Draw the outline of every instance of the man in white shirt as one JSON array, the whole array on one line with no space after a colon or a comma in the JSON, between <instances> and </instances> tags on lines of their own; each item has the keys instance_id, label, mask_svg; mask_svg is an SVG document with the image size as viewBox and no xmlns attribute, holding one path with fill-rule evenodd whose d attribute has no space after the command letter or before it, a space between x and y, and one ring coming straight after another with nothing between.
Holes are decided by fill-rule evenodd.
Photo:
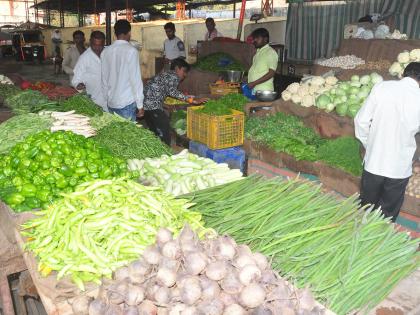
<instances>
[{"instance_id":1,"label":"man in white shirt","mask_svg":"<svg viewBox=\"0 0 420 315\"><path fill-rule=\"evenodd\" d=\"M56 50L57 52L57 47L60 47L60 45L62 42L61 33L59 29L55 29L51 36L52 44L52 56L55 56Z\"/></svg>"},{"instance_id":2,"label":"man in white shirt","mask_svg":"<svg viewBox=\"0 0 420 315\"><path fill-rule=\"evenodd\" d=\"M205 35L204 41L211 41L215 38L219 37L223 37L223 35L216 29L216 25L214 19L210 17L206 19L205 24L208 31L207 32Z\"/></svg>"},{"instance_id":3,"label":"man in white shirt","mask_svg":"<svg viewBox=\"0 0 420 315\"><path fill-rule=\"evenodd\" d=\"M65 51L63 59L62 66L64 72L69 75L69 80L71 84L73 78L74 72L74 68L81 54L83 54L85 50L85 36L83 32L78 30L73 33L73 39L74 45L71 46Z\"/></svg>"},{"instance_id":4,"label":"man in white shirt","mask_svg":"<svg viewBox=\"0 0 420 315\"><path fill-rule=\"evenodd\" d=\"M186 59L185 46L182 40L175 35L176 30L175 27L175 23L169 22L164 25L164 29L166 34L168 38L164 42L164 55L166 67L167 71L170 67L171 61L179 58Z\"/></svg>"},{"instance_id":5,"label":"man in white shirt","mask_svg":"<svg viewBox=\"0 0 420 315\"><path fill-rule=\"evenodd\" d=\"M398 216L404 197L405 191L409 178L412 174L412 162L416 147L415 135L420 131L420 63L413 62L406 67L402 81L387 81L375 85L365 103L354 119L356 136L361 142L366 150L364 161L364 169L361 182L361 199L362 205L371 204L377 207L381 207L382 212L394 222Z\"/></svg>"},{"instance_id":6,"label":"man in white shirt","mask_svg":"<svg viewBox=\"0 0 420 315\"><path fill-rule=\"evenodd\" d=\"M104 111L108 111L106 100L102 89L101 74L101 61L100 57L105 45L105 34L100 31L92 31L90 38L90 46L80 57L74 69L74 76L71 83L76 89L81 90L86 89L87 94L91 97L94 102L101 107Z\"/></svg>"},{"instance_id":7,"label":"man in white shirt","mask_svg":"<svg viewBox=\"0 0 420 315\"><path fill-rule=\"evenodd\" d=\"M111 113L115 113L130 120L135 121L137 108L139 111L139 116L143 115L143 86L140 67L139 53L136 48L129 43L131 38L131 24L126 20L119 20L114 24L114 29L117 40L110 46L105 49L101 55L102 77L102 86L103 92L106 97L108 109Z\"/></svg>"}]
</instances>

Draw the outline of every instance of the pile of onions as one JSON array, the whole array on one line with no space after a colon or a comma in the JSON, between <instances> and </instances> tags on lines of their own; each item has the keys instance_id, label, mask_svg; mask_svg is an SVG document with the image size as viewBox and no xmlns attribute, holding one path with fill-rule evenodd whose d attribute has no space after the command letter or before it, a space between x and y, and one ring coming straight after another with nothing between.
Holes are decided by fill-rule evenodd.
<instances>
[{"instance_id":1,"label":"pile of onions","mask_svg":"<svg viewBox=\"0 0 420 315\"><path fill-rule=\"evenodd\" d=\"M141 258L116 271L113 280L102 284L98 297L89 303L76 303L85 309L75 309L75 314L104 315L120 314L127 315L240 315L246 314L263 315L289 314L287 315L323 314L325 310L318 305L308 289L296 290L272 270L266 257L259 253L252 253L248 246L238 245L230 237L224 236L200 241L194 232L186 225L177 239L173 239L171 231L164 229L159 230L156 243L145 250Z\"/></svg>"},{"instance_id":2,"label":"pile of onions","mask_svg":"<svg viewBox=\"0 0 420 315\"><path fill-rule=\"evenodd\" d=\"M418 199L420 199L420 163L413 168L413 173L410 179L406 189L406 194L407 194L412 197L414 197Z\"/></svg>"}]
</instances>

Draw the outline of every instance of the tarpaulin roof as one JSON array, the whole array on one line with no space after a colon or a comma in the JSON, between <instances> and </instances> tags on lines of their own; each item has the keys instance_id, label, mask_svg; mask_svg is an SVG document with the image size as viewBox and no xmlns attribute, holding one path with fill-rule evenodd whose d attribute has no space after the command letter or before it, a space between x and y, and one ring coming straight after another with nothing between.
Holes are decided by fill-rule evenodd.
<instances>
[{"instance_id":1,"label":"tarpaulin roof","mask_svg":"<svg viewBox=\"0 0 420 315\"><path fill-rule=\"evenodd\" d=\"M81 12L85 14L90 14L98 12L105 12L105 0L81 0L77 1L63 0L45 0L33 6L35 8L41 9L58 10L75 13ZM176 0L111 0L111 10L122 10L128 7L137 10L147 10L147 8L154 5L169 4L173 4L177 2ZM199 1L199 5L214 4L220 3L221 4L227 4L235 2L240 2L240 0L215 0L208 3L204 1ZM198 3L193 1L187 1L187 6L190 4L196 7Z\"/></svg>"}]
</instances>

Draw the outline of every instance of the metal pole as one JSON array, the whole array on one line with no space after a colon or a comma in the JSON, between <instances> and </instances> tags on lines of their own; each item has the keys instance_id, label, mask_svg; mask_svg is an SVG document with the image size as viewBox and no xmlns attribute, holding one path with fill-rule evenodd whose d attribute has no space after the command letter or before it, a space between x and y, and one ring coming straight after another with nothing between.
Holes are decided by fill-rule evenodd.
<instances>
[{"instance_id":1,"label":"metal pole","mask_svg":"<svg viewBox=\"0 0 420 315\"><path fill-rule=\"evenodd\" d=\"M46 15L47 23L45 23L49 26L51 26L51 14L49 4L49 3L47 0L46 7Z\"/></svg>"},{"instance_id":2,"label":"metal pole","mask_svg":"<svg viewBox=\"0 0 420 315\"><path fill-rule=\"evenodd\" d=\"M233 4L233 18L236 18L236 0Z\"/></svg>"},{"instance_id":3,"label":"metal pole","mask_svg":"<svg viewBox=\"0 0 420 315\"><path fill-rule=\"evenodd\" d=\"M238 27L237 38L239 41L241 38L242 31L244 16L245 14L246 0L242 0L242 4L240 14Z\"/></svg>"},{"instance_id":4,"label":"metal pole","mask_svg":"<svg viewBox=\"0 0 420 315\"><path fill-rule=\"evenodd\" d=\"M60 23L60 27L63 28L65 27L64 19L63 4L63 0L60 0L59 3L59 7Z\"/></svg>"},{"instance_id":5,"label":"metal pole","mask_svg":"<svg viewBox=\"0 0 420 315\"><path fill-rule=\"evenodd\" d=\"M106 20L106 44L109 45L111 44L111 0L105 0L105 4Z\"/></svg>"}]
</instances>

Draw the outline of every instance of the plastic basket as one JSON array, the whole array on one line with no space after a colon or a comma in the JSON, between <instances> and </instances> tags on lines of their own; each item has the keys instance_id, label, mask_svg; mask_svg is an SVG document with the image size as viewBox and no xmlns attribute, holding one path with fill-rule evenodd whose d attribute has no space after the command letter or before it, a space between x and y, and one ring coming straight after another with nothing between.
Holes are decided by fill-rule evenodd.
<instances>
[{"instance_id":1,"label":"plastic basket","mask_svg":"<svg viewBox=\"0 0 420 315\"><path fill-rule=\"evenodd\" d=\"M219 95L236 94L240 93L240 84L238 83L224 83L222 84L210 84L209 86L211 95Z\"/></svg>"},{"instance_id":2,"label":"plastic basket","mask_svg":"<svg viewBox=\"0 0 420 315\"><path fill-rule=\"evenodd\" d=\"M192 140L206 144L211 149L222 149L242 145L244 138L244 113L233 109L231 115L215 116L197 112L197 110L204 106L196 106L187 108L187 137Z\"/></svg>"}]
</instances>

